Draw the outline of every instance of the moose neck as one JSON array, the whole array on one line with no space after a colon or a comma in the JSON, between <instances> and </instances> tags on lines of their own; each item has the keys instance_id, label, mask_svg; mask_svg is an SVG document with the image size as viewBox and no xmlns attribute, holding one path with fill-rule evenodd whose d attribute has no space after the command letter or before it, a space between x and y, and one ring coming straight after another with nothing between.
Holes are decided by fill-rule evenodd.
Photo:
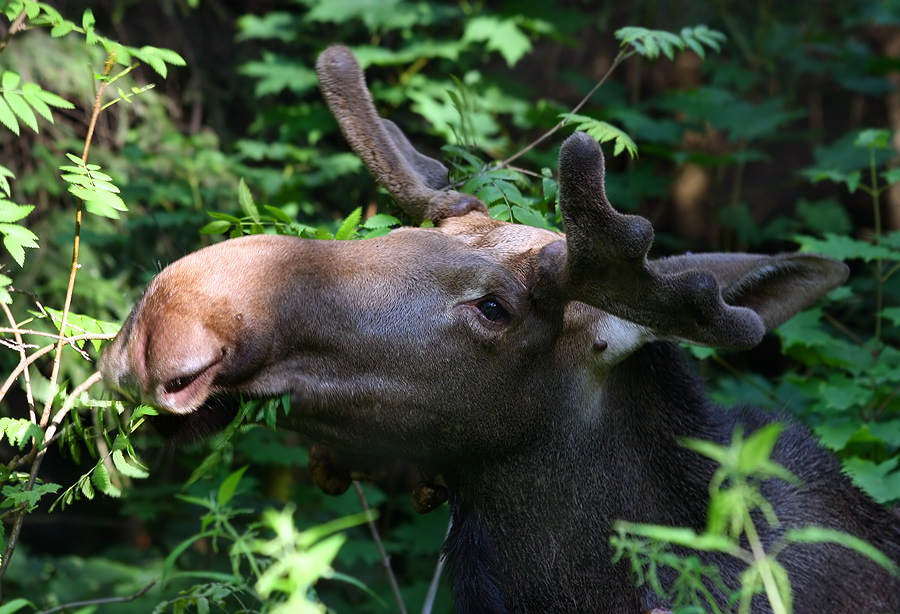
<instances>
[{"instance_id":1,"label":"moose neck","mask_svg":"<svg viewBox=\"0 0 900 614\"><path fill-rule=\"evenodd\" d=\"M722 440L728 429L720 413L706 402L702 383L686 364L674 343L653 343L641 349L610 372L602 386L600 406L566 413L581 418L567 422L550 420L538 440L514 454L461 472L447 480L454 494L450 505L454 525L445 548L451 563L458 612L500 612L551 611L560 607L581 611L638 612L644 606L624 563L613 565L609 539L615 519L701 528L704 522L713 466L677 443L682 436ZM566 415L550 407L531 409L556 416ZM572 404L581 400L569 398L558 402ZM584 415L593 415L590 425Z\"/></svg>"}]
</instances>

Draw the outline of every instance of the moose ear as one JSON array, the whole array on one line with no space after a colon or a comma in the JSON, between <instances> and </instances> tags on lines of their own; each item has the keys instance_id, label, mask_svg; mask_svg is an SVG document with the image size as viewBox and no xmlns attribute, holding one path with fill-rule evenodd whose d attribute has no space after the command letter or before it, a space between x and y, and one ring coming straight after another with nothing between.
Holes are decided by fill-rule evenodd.
<instances>
[{"instance_id":1,"label":"moose ear","mask_svg":"<svg viewBox=\"0 0 900 614\"><path fill-rule=\"evenodd\" d=\"M700 271L713 277L718 282L724 302L731 306L751 309L758 315L767 331L772 330L812 304L823 295L844 283L848 279L849 269L844 263L818 255L797 253L772 256L712 253L708 254L677 256L651 262L649 266L661 274L669 274L691 271Z\"/></svg>"}]
</instances>

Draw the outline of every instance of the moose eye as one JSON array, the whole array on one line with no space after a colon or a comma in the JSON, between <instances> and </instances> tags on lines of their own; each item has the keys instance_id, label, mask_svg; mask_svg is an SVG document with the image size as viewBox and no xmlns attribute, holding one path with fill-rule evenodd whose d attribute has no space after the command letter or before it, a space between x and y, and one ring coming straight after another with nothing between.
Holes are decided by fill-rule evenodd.
<instances>
[{"instance_id":1,"label":"moose eye","mask_svg":"<svg viewBox=\"0 0 900 614\"><path fill-rule=\"evenodd\" d=\"M504 307L495 299L488 297L480 300L474 305L488 321L498 324L506 324L510 319L510 315Z\"/></svg>"}]
</instances>

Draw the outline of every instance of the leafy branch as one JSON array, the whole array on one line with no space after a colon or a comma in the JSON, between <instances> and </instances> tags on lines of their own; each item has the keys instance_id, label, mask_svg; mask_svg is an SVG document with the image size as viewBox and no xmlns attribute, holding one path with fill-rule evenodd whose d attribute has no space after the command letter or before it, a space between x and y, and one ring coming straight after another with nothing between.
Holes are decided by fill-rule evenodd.
<instances>
[{"instance_id":1,"label":"leafy branch","mask_svg":"<svg viewBox=\"0 0 900 614\"><path fill-rule=\"evenodd\" d=\"M552 128L520 151L497 164L494 168L504 168L554 134L572 119L576 119L584 124L585 117L576 115L616 69L625 61L636 54L652 60L658 58L660 51L670 59L674 58L675 50L683 50L689 48L698 54L701 58L705 58L705 47L719 52L721 42L725 41L725 35L704 25L684 29L678 35L665 31L634 27L627 27L616 31L615 36L620 42L621 49L606 72L580 102L568 113L562 115L562 120ZM614 139L616 156L626 149L633 158L638 150L630 139L625 142L620 140L625 134L607 123L591 119L588 130L594 138L603 138L602 142Z\"/></svg>"}]
</instances>

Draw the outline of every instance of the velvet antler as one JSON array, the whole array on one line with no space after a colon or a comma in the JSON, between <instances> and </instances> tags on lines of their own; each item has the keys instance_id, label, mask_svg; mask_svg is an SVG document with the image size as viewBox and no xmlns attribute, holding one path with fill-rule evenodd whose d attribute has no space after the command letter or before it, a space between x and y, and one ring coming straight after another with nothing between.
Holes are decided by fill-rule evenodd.
<instances>
[{"instance_id":1,"label":"velvet antler","mask_svg":"<svg viewBox=\"0 0 900 614\"><path fill-rule=\"evenodd\" d=\"M417 152L396 124L379 117L365 82L363 73L353 53L344 46L331 46L319 56L316 67L323 95L350 146L364 162L379 183L385 188L417 225L427 218L437 222L442 219L476 211L488 212L482 202L470 195L442 189L448 185L448 171L442 163Z\"/></svg>"}]
</instances>

